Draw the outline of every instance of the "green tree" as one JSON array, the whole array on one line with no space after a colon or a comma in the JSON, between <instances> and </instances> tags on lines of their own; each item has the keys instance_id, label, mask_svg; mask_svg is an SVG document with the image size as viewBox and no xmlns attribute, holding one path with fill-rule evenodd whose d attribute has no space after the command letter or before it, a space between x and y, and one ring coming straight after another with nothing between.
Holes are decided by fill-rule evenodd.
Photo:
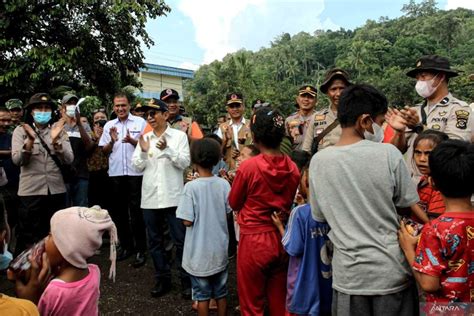
<instances>
[{"instance_id":1,"label":"green tree","mask_svg":"<svg viewBox=\"0 0 474 316\"><path fill-rule=\"evenodd\" d=\"M143 64L144 55L140 47L141 42L149 47L154 44L144 28L148 18L155 18L166 14L170 9L163 0L153 1L142 0L132 1L34 1L0 1L0 31L2 35L0 42L0 97L2 101L13 96L25 99L34 92L49 91L54 87L66 85L84 95L96 95L104 102L109 99L111 94L120 87L137 83L131 73L136 72Z\"/></svg>"}]
</instances>

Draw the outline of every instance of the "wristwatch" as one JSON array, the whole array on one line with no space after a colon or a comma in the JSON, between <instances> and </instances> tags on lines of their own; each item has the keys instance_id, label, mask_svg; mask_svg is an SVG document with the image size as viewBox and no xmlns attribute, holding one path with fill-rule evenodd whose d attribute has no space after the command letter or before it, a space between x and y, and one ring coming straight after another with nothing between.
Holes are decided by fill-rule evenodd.
<instances>
[{"instance_id":1,"label":"wristwatch","mask_svg":"<svg viewBox=\"0 0 474 316\"><path fill-rule=\"evenodd\" d=\"M415 125L412 130L414 132L417 134L418 134L422 133L424 129L424 125L421 123L419 123Z\"/></svg>"}]
</instances>

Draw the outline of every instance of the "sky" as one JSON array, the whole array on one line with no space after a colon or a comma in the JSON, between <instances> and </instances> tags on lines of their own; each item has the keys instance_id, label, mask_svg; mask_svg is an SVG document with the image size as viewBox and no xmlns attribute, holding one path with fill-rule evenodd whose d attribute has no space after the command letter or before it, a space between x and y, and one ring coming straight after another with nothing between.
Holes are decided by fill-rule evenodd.
<instances>
[{"instance_id":1,"label":"sky","mask_svg":"<svg viewBox=\"0 0 474 316\"><path fill-rule=\"evenodd\" d=\"M201 65L208 64L215 60L221 60L225 55L243 48L249 50L255 51L263 47L268 47L273 39L285 32L293 35L303 31L311 33L318 29L330 30L353 29L364 25L367 20L377 20L381 17L395 18L402 15L401 9L409 0L245 0L169 0L165 2L171 7L171 12L166 16L148 22L146 26L147 31L156 44L149 49L144 46L145 62L195 70ZM447 10L462 7L474 10L474 0L437 0L438 8ZM422 0L416 0L417 4Z\"/></svg>"}]
</instances>

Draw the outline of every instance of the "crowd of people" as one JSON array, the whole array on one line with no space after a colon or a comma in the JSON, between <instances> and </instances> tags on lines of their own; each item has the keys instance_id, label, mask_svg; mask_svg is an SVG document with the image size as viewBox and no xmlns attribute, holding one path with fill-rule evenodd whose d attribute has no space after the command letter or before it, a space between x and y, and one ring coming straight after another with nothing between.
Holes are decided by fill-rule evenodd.
<instances>
[{"instance_id":1,"label":"crowd of people","mask_svg":"<svg viewBox=\"0 0 474 316\"><path fill-rule=\"evenodd\" d=\"M100 249L104 232L110 241L110 278L115 279L115 262L133 258L129 269L140 269L151 257L156 282L149 295L161 298L172 289L171 270L177 269L181 294L201 316L216 308L218 315L227 315L229 260L236 255L238 310L244 315L418 315L421 306L440 304L465 311L474 306L474 202L474 122L470 106L449 93L449 80L458 75L444 56L421 56L407 75L416 79L415 89L423 100L415 107L392 108L384 95L372 85L352 83L348 72L339 68L329 70L318 89L310 84L300 87L296 97L297 111L285 119L276 106L260 99L253 102L250 119L245 118L245 97L239 92L226 95L226 114L212 133L205 136L198 123L183 114L178 91L167 89L147 103L132 106L127 93L117 92L113 98L114 119L109 118L104 108L95 109L90 118L91 126L80 116L79 105L83 101L71 93L64 96L59 105L47 93L35 93L24 106L19 99L10 99L0 110L0 189L4 211L0 212L0 238L4 246L0 258L0 270L8 270L8 277L16 282L16 298L0 295L0 313L19 315L98 315L100 269L87 261ZM331 101L327 108L315 111L319 91Z\"/></svg>"}]
</instances>

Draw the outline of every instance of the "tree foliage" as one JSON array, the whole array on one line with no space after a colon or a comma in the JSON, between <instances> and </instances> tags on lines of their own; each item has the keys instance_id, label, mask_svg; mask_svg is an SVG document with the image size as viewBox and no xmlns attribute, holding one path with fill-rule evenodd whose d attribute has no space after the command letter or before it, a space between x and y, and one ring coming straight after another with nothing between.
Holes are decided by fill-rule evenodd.
<instances>
[{"instance_id":1,"label":"tree foliage","mask_svg":"<svg viewBox=\"0 0 474 316\"><path fill-rule=\"evenodd\" d=\"M148 18L155 18L166 14L170 9L163 0L111 1L31 1L0 1L0 31L2 35L0 42L0 98L2 102L11 97L18 97L24 99L36 92L50 92L53 88L65 85L83 95L95 95L103 102L109 99L111 94L119 88L131 84L137 84L130 72L136 72L143 64L144 55L141 49L141 42L149 47L154 44L144 28Z\"/></svg>"},{"instance_id":2,"label":"tree foliage","mask_svg":"<svg viewBox=\"0 0 474 316\"><path fill-rule=\"evenodd\" d=\"M451 90L458 97L467 100L474 100L474 85L470 84L466 76L474 71L474 11L463 9L447 11L437 10L434 0L426 0L418 4L413 1L403 7L404 16L396 19L381 18L377 21L368 20L365 25L352 31L348 30L326 31L318 30L312 34L302 32L293 36L284 33L270 43L270 47L254 52L243 50L227 55L223 60L199 67L194 78L186 83L188 112L192 113L205 124L214 125L217 115L225 111L224 100L227 93L238 90L244 94L248 111L254 99L261 98L274 104L287 114L295 110L294 105L296 93L299 86L309 83L319 87L327 70L336 66L346 69L351 75L353 81L373 84L386 94L392 105L397 106L419 102L419 98L414 91L414 81L404 74L413 67L417 58L426 54L436 54L448 57L453 68L462 71L461 76L450 81ZM327 106L328 102L327 98L319 96L319 107Z\"/></svg>"}]
</instances>

